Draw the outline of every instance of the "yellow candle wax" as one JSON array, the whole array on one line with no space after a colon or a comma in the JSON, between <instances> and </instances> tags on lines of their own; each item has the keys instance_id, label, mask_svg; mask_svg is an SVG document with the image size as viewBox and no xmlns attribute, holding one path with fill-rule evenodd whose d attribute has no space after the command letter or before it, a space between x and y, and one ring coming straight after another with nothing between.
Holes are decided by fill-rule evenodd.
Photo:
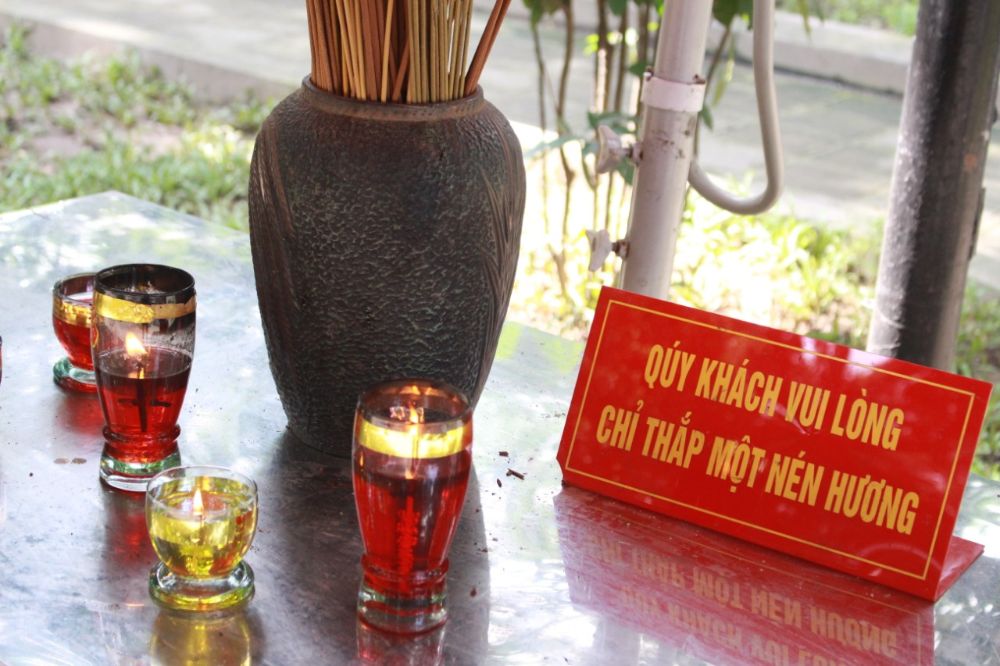
<instances>
[{"instance_id":1,"label":"yellow candle wax","mask_svg":"<svg viewBox=\"0 0 1000 666\"><path fill-rule=\"evenodd\" d=\"M256 527L257 509L253 491L246 485L231 479L206 477L176 479L167 483L160 489L158 501L150 506L147 515L151 540L157 555L170 570L179 576L203 578L221 575L231 571L240 561L248 550Z\"/></svg>"}]
</instances>

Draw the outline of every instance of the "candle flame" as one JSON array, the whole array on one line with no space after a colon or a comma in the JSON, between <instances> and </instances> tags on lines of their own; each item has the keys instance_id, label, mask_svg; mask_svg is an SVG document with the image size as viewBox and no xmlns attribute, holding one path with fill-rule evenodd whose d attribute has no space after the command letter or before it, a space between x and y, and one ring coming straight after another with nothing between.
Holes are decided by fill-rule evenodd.
<instances>
[{"instance_id":1,"label":"candle flame","mask_svg":"<svg viewBox=\"0 0 1000 666\"><path fill-rule=\"evenodd\" d=\"M194 514L199 518L203 517L204 511L204 507L203 500L200 489L196 487L192 502L192 509Z\"/></svg>"},{"instance_id":2,"label":"candle flame","mask_svg":"<svg viewBox=\"0 0 1000 666\"><path fill-rule=\"evenodd\" d=\"M134 333L129 332L126 334L125 347L126 352L129 356L135 358L147 356L147 351L140 340Z\"/></svg>"},{"instance_id":3,"label":"candle flame","mask_svg":"<svg viewBox=\"0 0 1000 666\"><path fill-rule=\"evenodd\" d=\"M394 405L389 408L389 415L393 420L406 422L410 424L422 424L425 420L423 407L411 405Z\"/></svg>"},{"instance_id":4,"label":"candle flame","mask_svg":"<svg viewBox=\"0 0 1000 666\"><path fill-rule=\"evenodd\" d=\"M414 468L418 456L417 453L421 437L421 428L415 427L424 422L424 410L423 406L415 407L412 403L407 406L408 408L407 420L410 425L408 429L410 434L413 455L409 462L408 468L404 471L404 475L407 480L413 480L416 476L416 471Z\"/></svg>"}]
</instances>

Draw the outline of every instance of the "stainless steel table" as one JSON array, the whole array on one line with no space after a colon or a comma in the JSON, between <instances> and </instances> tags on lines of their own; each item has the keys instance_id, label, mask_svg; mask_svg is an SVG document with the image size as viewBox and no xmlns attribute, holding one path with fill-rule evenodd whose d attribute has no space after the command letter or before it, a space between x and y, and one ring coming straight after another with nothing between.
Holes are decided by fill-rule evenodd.
<instances>
[{"instance_id":1,"label":"stainless steel table","mask_svg":"<svg viewBox=\"0 0 1000 666\"><path fill-rule=\"evenodd\" d=\"M555 455L582 347L518 325L507 324L489 382L476 412L475 473L452 552L448 622L443 630L410 640L384 636L356 624L354 605L361 555L347 462L306 449L289 435L269 372L258 315L247 237L123 195L109 193L0 216L0 333L3 337L3 378L0 387L0 664L218 664L453 663L576 664L746 662L781 664L864 663L1000 663L1000 527L996 526L1000 485L973 479L965 495L958 534L986 544L986 553L936 605L561 485ZM61 352L50 327L51 283L69 273L131 261L155 261L180 266L195 274L199 299L197 349L181 423L184 462L229 465L252 476L260 487L260 529L247 559L257 574L257 595L243 612L217 618L178 616L158 609L147 596L147 572L156 560L145 533L142 497L111 491L98 482L102 418L96 398L65 393L51 381L51 366Z\"/></svg>"}]
</instances>

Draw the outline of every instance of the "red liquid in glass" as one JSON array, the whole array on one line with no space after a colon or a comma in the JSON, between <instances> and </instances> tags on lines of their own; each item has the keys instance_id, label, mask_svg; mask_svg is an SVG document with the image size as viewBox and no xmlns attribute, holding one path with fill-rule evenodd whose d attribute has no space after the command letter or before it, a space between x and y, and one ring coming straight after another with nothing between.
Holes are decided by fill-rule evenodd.
<instances>
[{"instance_id":1,"label":"red liquid in glass","mask_svg":"<svg viewBox=\"0 0 1000 666\"><path fill-rule=\"evenodd\" d=\"M103 353L96 360L96 379L106 422L106 453L123 462L160 461L176 449L175 441L180 429L176 425L186 390L192 357L184 352L150 346L146 355L140 359L128 355L124 350L118 349Z\"/></svg>"},{"instance_id":2,"label":"red liquid in glass","mask_svg":"<svg viewBox=\"0 0 1000 666\"><path fill-rule=\"evenodd\" d=\"M53 326L57 338L65 350L73 366L90 371L94 369L91 353L90 336L90 327L65 322L53 315ZM85 304L92 304L92 292L71 295L72 300Z\"/></svg>"},{"instance_id":3,"label":"red liquid in glass","mask_svg":"<svg viewBox=\"0 0 1000 666\"><path fill-rule=\"evenodd\" d=\"M396 598L421 596L442 579L447 570L447 552L457 524L466 491L471 463L471 451L464 450L450 456L417 460L392 456L358 446L355 453L354 485L358 516L366 553L363 559L365 582L376 591Z\"/></svg>"}]
</instances>

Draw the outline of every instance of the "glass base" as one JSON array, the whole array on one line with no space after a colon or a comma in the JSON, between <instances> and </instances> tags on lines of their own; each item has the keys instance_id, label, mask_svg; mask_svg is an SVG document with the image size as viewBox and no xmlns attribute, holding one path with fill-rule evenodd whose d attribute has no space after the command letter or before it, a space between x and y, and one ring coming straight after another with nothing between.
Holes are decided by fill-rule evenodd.
<instances>
[{"instance_id":1,"label":"glass base","mask_svg":"<svg viewBox=\"0 0 1000 666\"><path fill-rule=\"evenodd\" d=\"M443 663L443 648L448 627L443 625L423 633L412 635L388 632L372 626L360 620L356 624L357 652L358 660L361 664L382 666L391 665L438 666Z\"/></svg>"},{"instance_id":2,"label":"glass base","mask_svg":"<svg viewBox=\"0 0 1000 666\"><path fill-rule=\"evenodd\" d=\"M402 634L416 634L430 631L442 625L447 619L445 579L442 575L440 580L430 585L423 586L419 594L401 595L381 592L371 586L366 575L362 580L359 591L357 608L359 618L364 622L374 627L385 631Z\"/></svg>"},{"instance_id":3,"label":"glass base","mask_svg":"<svg viewBox=\"0 0 1000 666\"><path fill-rule=\"evenodd\" d=\"M149 479L164 470L179 466L181 462L179 451L175 449L170 455L158 461L128 462L117 459L112 456L105 450L102 454L100 462L100 477L103 482L116 489L134 492L145 492Z\"/></svg>"},{"instance_id":4,"label":"glass base","mask_svg":"<svg viewBox=\"0 0 1000 666\"><path fill-rule=\"evenodd\" d=\"M68 357L64 357L55 363L53 367L53 378L55 383L61 387L68 390L93 393L97 391L95 372L80 368L73 365Z\"/></svg>"},{"instance_id":5,"label":"glass base","mask_svg":"<svg viewBox=\"0 0 1000 666\"><path fill-rule=\"evenodd\" d=\"M254 594L254 577L251 567L242 560L229 575L213 578L192 578L175 575L161 561L151 570L149 580L149 593L153 600L161 606L177 611L204 612L220 611L237 607L249 602Z\"/></svg>"}]
</instances>

